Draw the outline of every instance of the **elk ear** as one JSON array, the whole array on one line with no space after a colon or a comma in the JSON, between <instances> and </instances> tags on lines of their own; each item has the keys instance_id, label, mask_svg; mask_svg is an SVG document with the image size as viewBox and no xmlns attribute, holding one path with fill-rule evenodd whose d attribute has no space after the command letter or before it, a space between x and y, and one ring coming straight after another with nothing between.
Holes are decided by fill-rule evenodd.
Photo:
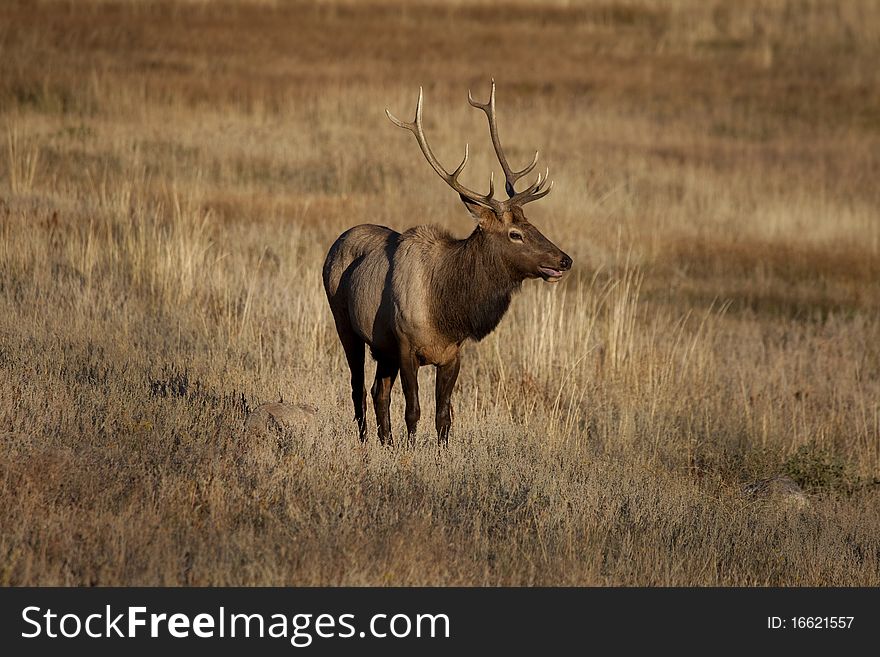
<instances>
[{"instance_id":1,"label":"elk ear","mask_svg":"<svg viewBox=\"0 0 880 657\"><path fill-rule=\"evenodd\" d=\"M470 200L463 196L462 195L461 199L471 216L476 220L478 224L483 225L487 222L491 221L496 218L493 210Z\"/></svg>"}]
</instances>

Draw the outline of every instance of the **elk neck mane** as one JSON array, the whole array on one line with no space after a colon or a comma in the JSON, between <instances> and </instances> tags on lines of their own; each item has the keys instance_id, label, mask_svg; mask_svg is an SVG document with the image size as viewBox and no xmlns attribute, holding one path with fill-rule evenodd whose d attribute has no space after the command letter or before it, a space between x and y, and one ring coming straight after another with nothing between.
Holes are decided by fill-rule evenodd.
<instances>
[{"instance_id":1,"label":"elk neck mane","mask_svg":"<svg viewBox=\"0 0 880 657\"><path fill-rule=\"evenodd\" d=\"M436 231L437 246L442 250L430 278L432 314L437 329L446 337L458 343L469 338L479 341L495 329L509 307L512 295L521 285L522 279L514 273L501 257L483 231L478 226L469 237L459 240L444 232Z\"/></svg>"}]
</instances>

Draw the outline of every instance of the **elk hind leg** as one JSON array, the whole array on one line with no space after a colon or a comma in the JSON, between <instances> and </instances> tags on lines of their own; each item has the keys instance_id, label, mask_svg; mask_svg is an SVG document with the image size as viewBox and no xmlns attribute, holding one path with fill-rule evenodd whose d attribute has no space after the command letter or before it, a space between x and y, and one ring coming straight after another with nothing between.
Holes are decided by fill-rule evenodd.
<instances>
[{"instance_id":1,"label":"elk hind leg","mask_svg":"<svg viewBox=\"0 0 880 657\"><path fill-rule=\"evenodd\" d=\"M337 330L344 349L351 375L351 396L354 407L355 417L358 426L359 436L362 443L366 440L366 396L364 367L365 363L365 342L353 330L347 321L342 321L337 317Z\"/></svg>"}]
</instances>

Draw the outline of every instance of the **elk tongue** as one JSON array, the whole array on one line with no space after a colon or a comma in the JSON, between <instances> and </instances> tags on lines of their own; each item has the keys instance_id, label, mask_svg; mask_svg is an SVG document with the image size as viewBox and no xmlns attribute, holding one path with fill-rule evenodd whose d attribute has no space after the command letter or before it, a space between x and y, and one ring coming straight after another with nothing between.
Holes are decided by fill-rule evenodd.
<instances>
[{"instance_id":1,"label":"elk tongue","mask_svg":"<svg viewBox=\"0 0 880 657\"><path fill-rule=\"evenodd\" d=\"M539 267L539 271L546 282L557 282L562 276L562 272L556 269L542 266L543 267Z\"/></svg>"}]
</instances>

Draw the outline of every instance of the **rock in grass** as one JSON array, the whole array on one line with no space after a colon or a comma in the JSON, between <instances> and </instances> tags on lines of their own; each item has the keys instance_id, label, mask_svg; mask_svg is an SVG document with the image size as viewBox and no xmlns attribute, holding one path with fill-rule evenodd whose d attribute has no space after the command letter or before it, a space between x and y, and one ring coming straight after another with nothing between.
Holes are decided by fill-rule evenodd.
<instances>
[{"instance_id":1,"label":"rock in grass","mask_svg":"<svg viewBox=\"0 0 880 657\"><path fill-rule=\"evenodd\" d=\"M250 434L263 434L273 429L277 430L292 429L313 423L316 418L318 409L312 405L299 403L270 402L259 405L247 416L245 423L245 431Z\"/></svg>"},{"instance_id":2,"label":"rock in grass","mask_svg":"<svg viewBox=\"0 0 880 657\"><path fill-rule=\"evenodd\" d=\"M773 477L767 478L745 485L742 490L747 496L755 500L770 500L777 501L794 510L802 510L808 507L810 503L808 496L792 478L782 475L778 475Z\"/></svg>"}]
</instances>

